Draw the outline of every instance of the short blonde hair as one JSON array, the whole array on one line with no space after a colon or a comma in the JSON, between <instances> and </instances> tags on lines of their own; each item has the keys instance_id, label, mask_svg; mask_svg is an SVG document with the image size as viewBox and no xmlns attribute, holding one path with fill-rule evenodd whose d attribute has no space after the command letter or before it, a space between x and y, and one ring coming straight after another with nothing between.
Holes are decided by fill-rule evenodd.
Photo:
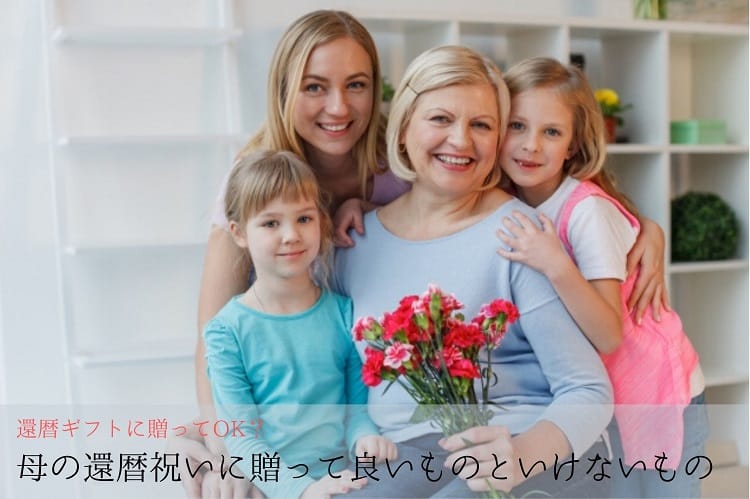
<instances>
[{"instance_id":1,"label":"short blonde hair","mask_svg":"<svg viewBox=\"0 0 750 499\"><path fill-rule=\"evenodd\" d=\"M311 53L319 46L343 38L350 38L361 46L370 57L372 72L373 98L370 118L365 132L352 149L352 155L357 166L363 197L365 197L366 183L371 174L383 173L384 169L383 160L386 156L384 135L385 129L385 119L380 112L380 102L382 79L379 58L374 40L364 25L349 13L337 10L316 10L297 19L286 30L279 41L271 61L267 85L267 110L265 122L239 153L238 158L258 149L275 150L289 150L307 161L303 140L294 128L293 114L305 68Z\"/></svg>"},{"instance_id":2,"label":"short blonde hair","mask_svg":"<svg viewBox=\"0 0 750 499\"><path fill-rule=\"evenodd\" d=\"M497 156L494 167L484 186L487 188L497 186L501 173L499 166L499 150L506 132L510 107L509 93L500 71L492 61L469 48L460 46L442 46L425 51L410 63L392 101L386 136L390 168L396 176L412 183L417 176L407 154L400 145L404 133L412 117L419 96L426 92L454 85L489 84L495 89L499 118Z\"/></svg>"},{"instance_id":3,"label":"short blonde hair","mask_svg":"<svg viewBox=\"0 0 750 499\"><path fill-rule=\"evenodd\" d=\"M262 211L268 204L277 199L293 202L302 199L313 201L319 213L321 239L318 259L324 283L329 273L328 263L333 249L333 233L332 222L328 212L326 200L318 185L315 175L310 166L293 153L286 151L259 151L240 158L235 164L228 178L225 200L225 213L228 221L237 223L241 227L245 226L248 219Z\"/></svg>"}]
</instances>

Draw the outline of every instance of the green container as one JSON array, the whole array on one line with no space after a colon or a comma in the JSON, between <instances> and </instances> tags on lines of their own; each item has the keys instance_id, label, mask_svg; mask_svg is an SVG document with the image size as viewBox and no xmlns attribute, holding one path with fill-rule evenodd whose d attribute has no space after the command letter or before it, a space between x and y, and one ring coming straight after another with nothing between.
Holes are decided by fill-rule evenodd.
<instances>
[{"instance_id":1,"label":"green container","mask_svg":"<svg viewBox=\"0 0 750 499\"><path fill-rule=\"evenodd\" d=\"M722 144L726 143L726 123L722 120L697 120L672 121L670 127L670 141L674 144Z\"/></svg>"}]
</instances>

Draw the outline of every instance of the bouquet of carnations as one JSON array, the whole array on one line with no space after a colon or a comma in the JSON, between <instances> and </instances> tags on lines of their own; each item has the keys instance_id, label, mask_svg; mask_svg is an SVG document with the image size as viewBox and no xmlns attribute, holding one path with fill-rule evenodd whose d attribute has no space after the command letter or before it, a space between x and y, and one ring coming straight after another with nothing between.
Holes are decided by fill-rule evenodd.
<instances>
[{"instance_id":1,"label":"bouquet of carnations","mask_svg":"<svg viewBox=\"0 0 750 499\"><path fill-rule=\"evenodd\" d=\"M354 339L368 341L362 373L364 383L371 387L379 385L382 381L398 382L419 405L411 422L432 420L440 427L444 435L451 435L472 427L487 425L492 416L489 398L489 386L495 382L490 359L492 349L498 346L509 325L519 318L518 310L511 302L499 299L482 306L477 316L467 323L459 311L464 307L453 295L445 293L432 284L422 296L412 295L404 297L394 311L385 313L380 321L368 316L358 319L353 328ZM481 379L481 405L478 400L474 385L474 379ZM485 356L484 366L480 366L480 353Z\"/></svg>"}]
</instances>

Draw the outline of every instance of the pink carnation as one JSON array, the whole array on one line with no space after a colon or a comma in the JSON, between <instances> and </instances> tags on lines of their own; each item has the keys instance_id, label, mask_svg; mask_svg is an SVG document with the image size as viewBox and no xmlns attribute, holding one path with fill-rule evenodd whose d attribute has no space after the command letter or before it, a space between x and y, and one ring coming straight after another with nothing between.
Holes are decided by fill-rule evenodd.
<instances>
[{"instance_id":1,"label":"pink carnation","mask_svg":"<svg viewBox=\"0 0 750 499\"><path fill-rule=\"evenodd\" d=\"M411 353L414 347L413 345L401 343L402 342L395 342L385 350L385 359L383 363L386 366L394 369L398 369L411 358Z\"/></svg>"},{"instance_id":2,"label":"pink carnation","mask_svg":"<svg viewBox=\"0 0 750 499\"><path fill-rule=\"evenodd\" d=\"M446 368L451 365L463 359L463 357L460 351L457 347L453 346L446 346L439 352L433 360L432 364L436 369L440 369L442 366L441 360L446 364Z\"/></svg>"},{"instance_id":3,"label":"pink carnation","mask_svg":"<svg viewBox=\"0 0 750 499\"><path fill-rule=\"evenodd\" d=\"M352 330L353 337L355 341L362 341L364 338L364 333L371 328L375 321L373 317L367 316L358 319L355 323Z\"/></svg>"}]
</instances>

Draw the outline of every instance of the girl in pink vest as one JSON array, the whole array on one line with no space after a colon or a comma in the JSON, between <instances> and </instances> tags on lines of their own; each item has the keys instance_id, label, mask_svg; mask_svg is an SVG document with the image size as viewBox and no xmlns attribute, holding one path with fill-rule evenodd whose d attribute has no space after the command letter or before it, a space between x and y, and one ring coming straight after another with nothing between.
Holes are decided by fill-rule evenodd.
<instances>
[{"instance_id":1,"label":"girl in pink vest","mask_svg":"<svg viewBox=\"0 0 750 499\"><path fill-rule=\"evenodd\" d=\"M615 431L610 470L615 494L630 497L700 497L699 477L706 473L692 469L700 462L709 427L703 402L704 380L696 352L684 332L678 315L667 307L655 314L647 313L638 321L626 305L638 272L626 276L626 257L641 228L635 207L617 190L603 169L606 148L603 121L596 101L582 71L547 58L534 58L519 63L504 75L511 92L512 104L508 132L500 154L500 162L509 186L517 196L538 210L541 226L519 213L515 221L506 218L503 222L509 233L498 231L498 237L510 248L497 251L510 260L522 262L545 274L586 336L601 355L615 391L615 418L620 432Z\"/></svg>"}]
</instances>

